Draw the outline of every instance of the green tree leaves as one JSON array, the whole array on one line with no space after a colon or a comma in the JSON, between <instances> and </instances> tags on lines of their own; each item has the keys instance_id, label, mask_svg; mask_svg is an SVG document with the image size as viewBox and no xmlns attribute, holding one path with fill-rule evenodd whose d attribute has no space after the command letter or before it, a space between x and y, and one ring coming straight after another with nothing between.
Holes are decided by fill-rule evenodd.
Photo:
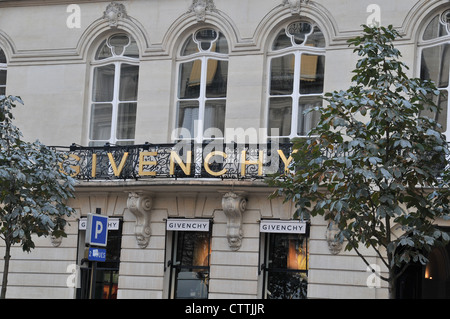
<instances>
[{"instance_id":1,"label":"green tree leaves","mask_svg":"<svg viewBox=\"0 0 450 319\"><path fill-rule=\"evenodd\" d=\"M5 298L6 288L6 280L9 264L9 250L12 245L17 244L21 245L24 251L29 251L34 248L33 235L42 236L52 235L57 237L65 236L64 229L66 222L65 217L73 214L73 209L65 204L67 199L73 196L75 181L70 177L60 171L59 165L64 162L65 155L47 147L38 141L31 143L23 141L21 131L11 123L13 119L12 110L17 102L22 103L20 98L12 96L0 96L0 238L5 241L6 249L5 266L1 297ZM71 168L65 167L65 171L69 172Z\"/></svg>"},{"instance_id":2,"label":"green tree leaves","mask_svg":"<svg viewBox=\"0 0 450 319\"><path fill-rule=\"evenodd\" d=\"M348 41L360 58L353 73L354 84L348 89L325 94L326 106L317 109L320 113L320 122L310 133L311 140L295 141L294 148L298 149L292 164L293 173L279 175L270 180L269 184L280 188L276 193L296 203L298 218L305 218L310 215L322 215L335 221L347 242L346 248L355 251L368 263L358 249L360 245L373 248L383 260L389 271L388 281L393 294L396 276L411 262L427 262L426 256L433 246L446 243L450 238L436 226L434 221L439 218L448 219L450 211L447 168L449 151L445 137L441 134L439 125L432 119L420 116L424 109L439 110L430 98L439 93L433 82L408 77L405 72L408 68L400 59L401 54L394 46L394 40L400 36L392 26L370 28L364 25L364 34ZM393 237L393 225L401 232Z\"/></svg>"}]
</instances>

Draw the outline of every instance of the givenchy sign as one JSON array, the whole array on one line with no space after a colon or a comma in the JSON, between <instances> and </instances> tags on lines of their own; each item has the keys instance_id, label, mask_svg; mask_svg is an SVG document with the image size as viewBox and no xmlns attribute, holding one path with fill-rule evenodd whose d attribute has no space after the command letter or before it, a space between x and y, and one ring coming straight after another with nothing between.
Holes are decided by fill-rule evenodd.
<instances>
[{"instance_id":1,"label":"givenchy sign","mask_svg":"<svg viewBox=\"0 0 450 319\"><path fill-rule=\"evenodd\" d=\"M260 232L271 233L287 233L306 234L306 223L298 220L291 220L287 221L277 220L261 220L260 225Z\"/></svg>"},{"instance_id":2,"label":"givenchy sign","mask_svg":"<svg viewBox=\"0 0 450 319\"><path fill-rule=\"evenodd\" d=\"M146 177L198 177L233 178L261 178L267 175L282 171L288 171L293 160L292 154L296 152L289 144L279 145L281 144L272 145L235 147L203 145L184 145L180 147L176 145L164 145L143 144L145 145L96 147L72 147L66 158L65 164L69 165L72 171L60 165L62 171L78 179L134 179Z\"/></svg>"},{"instance_id":3,"label":"givenchy sign","mask_svg":"<svg viewBox=\"0 0 450 319\"><path fill-rule=\"evenodd\" d=\"M166 225L166 230L171 231L201 231L208 232L209 230L210 221L209 220L201 219L168 219Z\"/></svg>"}]
</instances>

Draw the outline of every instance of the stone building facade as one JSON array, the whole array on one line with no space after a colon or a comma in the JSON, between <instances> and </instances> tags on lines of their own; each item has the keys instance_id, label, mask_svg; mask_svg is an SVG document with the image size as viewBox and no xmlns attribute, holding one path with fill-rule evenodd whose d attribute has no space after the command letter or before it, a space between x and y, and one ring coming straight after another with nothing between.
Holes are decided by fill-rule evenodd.
<instances>
[{"instance_id":1,"label":"stone building facade","mask_svg":"<svg viewBox=\"0 0 450 319\"><path fill-rule=\"evenodd\" d=\"M280 199L267 199L273 191L263 180L267 174L287 167L290 161L289 139L305 135L317 120L313 114L303 115L304 109L321 104L324 92L348 88L357 58L345 41L361 33L361 24L392 24L404 37L397 43L411 75L433 78L446 93L449 83L450 4L442 0L354 0L350 1L302 0L141 0L125 1L49 0L0 0L0 94L20 95L26 105L15 110L16 123L27 139L36 140L69 152L78 181L75 198L69 203L78 213L70 218L66 239L38 238L32 253L22 253L20 247L13 248L8 287L8 298L87 298L91 292L98 298L368 298L387 298L386 284L373 277L359 257L328 241L329 226L319 217L305 222L292 219L296 208ZM110 217L107 261L97 263L95 272L85 255L85 217L97 213ZM445 108L438 118L447 131L447 102L445 98L438 102ZM367 250L370 262L380 264L375 254Z\"/></svg>"}]
</instances>

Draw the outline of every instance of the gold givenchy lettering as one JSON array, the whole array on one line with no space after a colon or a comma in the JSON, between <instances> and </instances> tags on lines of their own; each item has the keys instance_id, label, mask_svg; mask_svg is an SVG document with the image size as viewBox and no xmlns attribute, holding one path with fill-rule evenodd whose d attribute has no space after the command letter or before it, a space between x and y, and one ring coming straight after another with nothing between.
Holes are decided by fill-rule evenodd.
<instances>
[{"instance_id":1,"label":"gold givenchy lettering","mask_svg":"<svg viewBox=\"0 0 450 319\"><path fill-rule=\"evenodd\" d=\"M174 175L175 171L175 166L178 165L186 176L191 176L192 151L186 151L186 161L181 158L177 152L171 150L169 164L169 169L170 175ZM258 158L255 160L247 160L247 150L241 151L240 172L240 176L245 177L246 173L246 167L249 165L257 165L258 169L257 176L262 176L263 172L263 165L264 151L260 150L258 153ZM156 171L145 171L143 167L154 166L158 166L157 162L153 160L152 161L146 160L146 157L152 156L154 157L158 155L157 152L143 151L139 153L138 176L156 176ZM226 167L219 171L213 171L210 166L211 165L210 160L215 156L220 156L225 160L228 156L225 152L219 151L213 151L206 155L203 162L203 166L206 172L212 176L219 177L227 173ZM128 152L124 152L119 162L116 162L112 153L106 153L111 166L114 176L119 177L127 161L129 154ZM289 166L293 159L291 155L298 151L294 149L292 153L287 159L282 150L277 150L277 152L284 165L285 172L289 172ZM91 173L91 177L95 179L97 172L97 154L93 153L92 156ZM69 176L74 177L80 174L81 169L80 165L70 165L70 167L73 171ZM77 155L72 153L67 156L78 162L82 159ZM64 171L62 163L59 170L68 175L68 173Z\"/></svg>"}]
</instances>

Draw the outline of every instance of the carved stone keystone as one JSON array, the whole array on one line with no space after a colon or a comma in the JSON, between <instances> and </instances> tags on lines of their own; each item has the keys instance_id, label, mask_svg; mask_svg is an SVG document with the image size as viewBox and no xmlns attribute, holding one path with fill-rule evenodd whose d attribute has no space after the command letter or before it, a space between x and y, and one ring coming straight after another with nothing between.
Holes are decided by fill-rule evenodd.
<instances>
[{"instance_id":1,"label":"carved stone keystone","mask_svg":"<svg viewBox=\"0 0 450 319\"><path fill-rule=\"evenodd\" d=\"M285 6L288 6L290 9L292 14L299 14L301 9L301 5L304 4L308 4L309 2L309 0L283 0L282 4Z\"/></svg>"},{"instance_id":2,"label":"carved stone keystone","mask_svg":"<svg viewBox=\"0 0 450 319\"><path fill-rule=\"evenodd\" d=\"M242 215L246 208L247 201L244 197L233 192L227 192L222 198L222 208L227 218L227 236L229 247L233 250L238 250L241 246L243 233L242 228Z\"/></svg>"},{"instance_id":3,"label":"carved stone keystone","mask_svg":"<svg viewBox=\"0 0 450 319\"><path fill-rule=\"evenodd\" d=\"M110 26L110 27L114 28L118 26L118 23L120 19L124 19L129 17L128 16L124 5L119 3L111 2L107 7L103 15L103 19L107 20Z\"/></svg>"},{"instance_id":4,"label":"carved stone keystone","mask_svg":"<svg viewBox=\"0 0 450 319\"><path fill-rule=\"evenodd\" d=\"M197 21L198 22L205 21L207 11L213 12L217 11L215 6L213 2L213 0L193 0L192 4L189 8L188 13L195 13Z\"/></svg>"},{"instance_id":5,"label":"carved stone keystone","mask_svg":"<svg viewBox=\"0 0 450 319\"><path fill-rule=\"evenodd\" d=\"M152 199L150 195L145 193L139 192L130 192L127 202L127 207L132 214L136 217L135 233L138 246L141 248L146 248L149 242L151 234L150 221L150 214L152 206Z\"/></svg>"}]
</instances>

